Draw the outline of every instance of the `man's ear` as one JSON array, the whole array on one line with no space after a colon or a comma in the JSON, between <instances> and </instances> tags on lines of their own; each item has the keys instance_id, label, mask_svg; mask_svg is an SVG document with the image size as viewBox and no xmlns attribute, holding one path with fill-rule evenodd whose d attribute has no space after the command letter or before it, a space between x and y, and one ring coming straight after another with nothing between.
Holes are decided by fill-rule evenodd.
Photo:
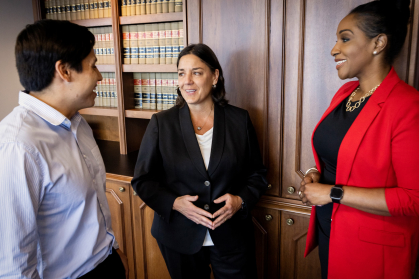
<instances>
[{"instance_id":1,"label":"man's ear","mask_svg":"<svg viewBox=\"0 0 419 279\"><path fill-rule=\"evenodd\" d=\"M60 60L55 63L55 67L56 73L60 79L61 78L63 81L70 82L71 80L71 72L72 72L68 64L69 63L64 63Z\"/></svg>"}]
</instances>

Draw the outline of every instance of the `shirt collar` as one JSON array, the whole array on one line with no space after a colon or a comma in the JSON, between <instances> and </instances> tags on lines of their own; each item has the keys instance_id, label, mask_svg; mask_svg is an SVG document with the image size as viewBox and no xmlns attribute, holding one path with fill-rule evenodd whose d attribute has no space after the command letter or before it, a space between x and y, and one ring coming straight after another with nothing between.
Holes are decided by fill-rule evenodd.
<instances>
[{"instance_id":1,"label":"shirt collar","mask_svg":"<svg viewBox=\"0 0 419 279\"><path fill-rule=\"evenodd\" d=\"M27 93L20 91L19 94L19 105L20 105L32 111L40 117L51 124L55 126L61 126L67 130L71 130L71 126L72 122L62 114L58 111L40 100L34 97ZM77 114L71 118L74 119L77 125L80 121L80 117L79 113L75 113Z\"/></svg>"}]
</instances>

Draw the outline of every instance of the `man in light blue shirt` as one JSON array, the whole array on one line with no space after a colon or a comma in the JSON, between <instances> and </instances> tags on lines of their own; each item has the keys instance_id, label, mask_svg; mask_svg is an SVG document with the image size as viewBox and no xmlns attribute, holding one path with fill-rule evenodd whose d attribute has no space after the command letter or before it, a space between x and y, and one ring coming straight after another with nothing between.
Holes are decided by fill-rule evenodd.
<instances>
[{"instance_id":1,"label":"man in light blue shirt","mask_svg":"<svg viewBox=\"0 0 419 279\"><path fill-rule=\"evenodd\" d=\"M126 278L126 257L119 251L111 224L111 217L105 193L105 170L102 158L91 129L77 110L93 106L96 95L93 90L102 77L95 65L96 59L93 49L95 38L86 28L64 21L44 20L28 26L19 34L16 44L16 63L21 83L26 90L19 93L19 105L0 122L0 278L43 278L48 279L71 278Z\"/></svg>"}]
</instances>

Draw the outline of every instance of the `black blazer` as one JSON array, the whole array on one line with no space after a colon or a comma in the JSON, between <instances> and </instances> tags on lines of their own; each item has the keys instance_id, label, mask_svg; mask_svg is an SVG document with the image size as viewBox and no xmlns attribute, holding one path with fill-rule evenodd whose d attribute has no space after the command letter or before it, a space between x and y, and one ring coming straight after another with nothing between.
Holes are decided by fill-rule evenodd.
<instances>
[{"instance_id":1,"label":"black blazer","mask_svg":"<svg viewBox=\"0 0 419 279\"><path fill-rule=\"evenodd\" d=\"M227 253L246 248L250 238L253 234L250 211L267 188L266 175L266 169L263 165L255 131L247 111L230 105L222 106L214 104L214 121L212 146L208 170L206 170L190 117L189 107L185 104L182 108L174 107L170 109L153 115L144 135L139 152L132 184L133 188L147 205L155 211L154 219L151 231L153 236L165 246L184 254L194 254L200 250L204 241L207 228L193 222L177 211L171 209L177 197L185 195L199 195L198 200L194 204L203 209L208 205L208 211L214 213L225 204L212 203L215 199L227 193L240 196L246 204L247 210L236 214L215 230L209 230L215 246L223 253Z\"/></svg>"}]
</instances>

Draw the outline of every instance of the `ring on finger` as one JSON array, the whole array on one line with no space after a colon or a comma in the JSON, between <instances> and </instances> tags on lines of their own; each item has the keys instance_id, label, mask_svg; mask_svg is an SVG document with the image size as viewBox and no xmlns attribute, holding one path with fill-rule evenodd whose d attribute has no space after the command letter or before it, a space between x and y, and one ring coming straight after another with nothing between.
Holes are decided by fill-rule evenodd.
<instances>
[{"instance_id":1,"label":"ring on finger","mask_svg":"<svg viewBox=\"0 0 419 279\"><path fill-rule=\"evenodd\" d=\"M298 191L298 195L301 196L302 192L303 191Z\"/></svg>"}]
</instances>

